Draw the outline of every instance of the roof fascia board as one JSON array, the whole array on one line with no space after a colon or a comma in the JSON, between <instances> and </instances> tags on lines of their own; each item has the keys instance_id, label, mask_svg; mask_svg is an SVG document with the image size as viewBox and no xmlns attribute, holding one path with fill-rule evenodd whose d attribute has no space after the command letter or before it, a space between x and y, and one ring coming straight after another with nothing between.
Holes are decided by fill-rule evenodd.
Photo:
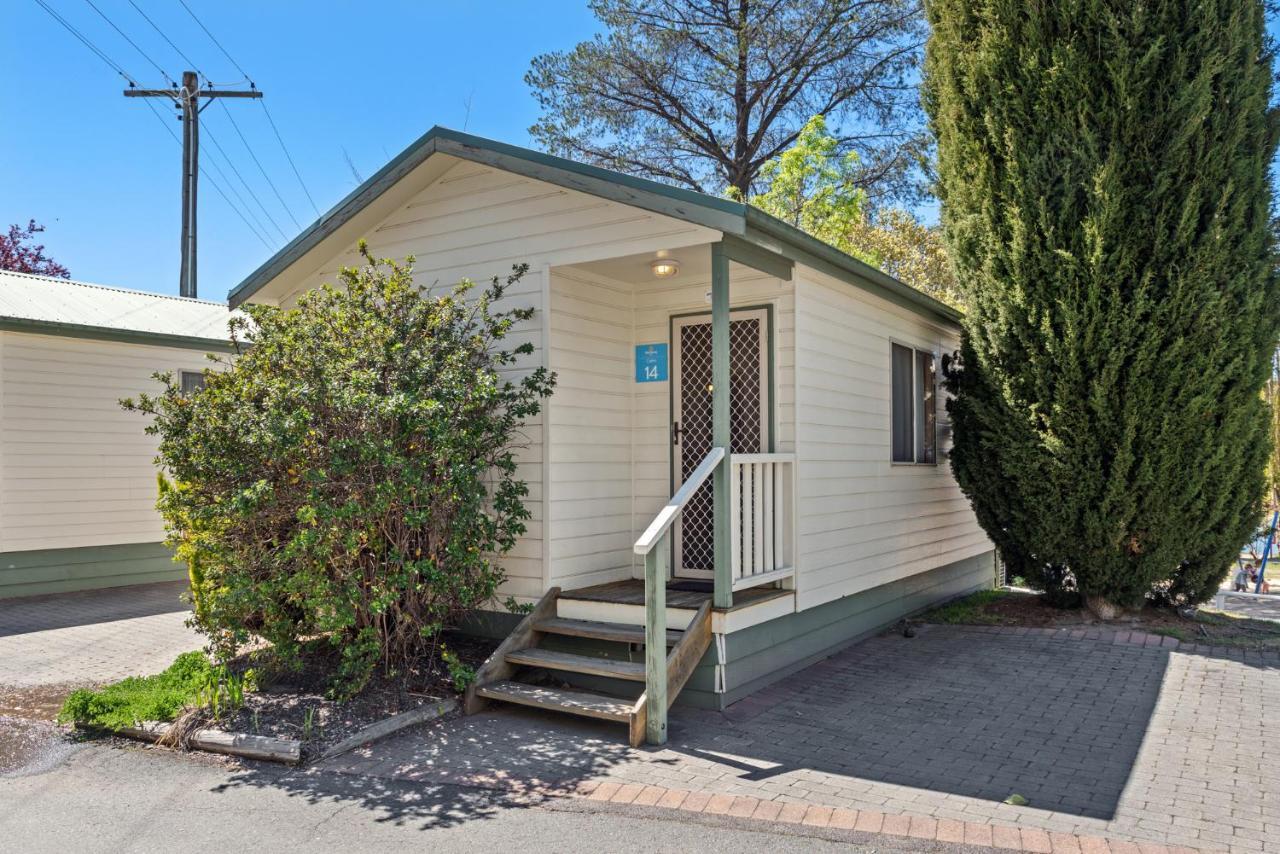
<instances>
[{"instance_id":1,"label":"roof fascia board","mask_svg":"<svg viewBox=\"0 0 1280 854\"><path fill-rule=\"evenodd\" d=\"M9 317L0 317L0 331L46 335L180 348L209 351L235 352L234 344L226 340L132 330L124 330L80 324Z\"/></svg>"},{"instance_id":2,"label":"roof fascia board","mask_svg":"<svg viewBox=\"0 0 1280 854\"><path fill-rule=\"evenodd\" d=\"M441 129L436 138L437 151L459 158L518 174L731 234L741 235L745 232L744 206L732 201L610 171L534 151Z\"/></svg>"},{"instance_id":3,"label":"roof fascia board","mask_svg":"<svg viewBox=\"0 0 1280 854\"><path fill-rule=\"evenodd\" d=\"M952 326L958 326L963 316L960 311L793 227L756 209L749 209L746 214L747 228L746 239L756 245L854 285L904 308L939 319Z\"/></svg>"},{"instance_id":4,"label":"roof fascia board","mask_svg":"<svg viewBox=\"0 0 1280 854\"><path fill-rule=\"evenodd\" d=\"M228 296L229 307L233 309L241 305L259 289L282 273L342 226L393 185L428 159L436 150L436 141L431 131L408 147L269 259L230 292Z\"/></svg>"}]
</instances>

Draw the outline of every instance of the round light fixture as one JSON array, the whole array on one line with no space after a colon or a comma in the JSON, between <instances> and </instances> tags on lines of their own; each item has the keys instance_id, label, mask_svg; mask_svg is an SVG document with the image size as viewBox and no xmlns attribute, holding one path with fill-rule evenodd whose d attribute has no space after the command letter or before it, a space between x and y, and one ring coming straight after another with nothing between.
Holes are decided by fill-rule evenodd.
<instances>
[{"instance_id":1,"label":"round light fixture","mask_svg":"<svg viewBox=\"0 0 1280 854\"><path fill-rule=\"evenodd\" d=\"M667 258L654 260L651 264L651 269L655 277L664 279L674 277L679 271L679 262L673 259Z\"/></svg>"}]
</instances>

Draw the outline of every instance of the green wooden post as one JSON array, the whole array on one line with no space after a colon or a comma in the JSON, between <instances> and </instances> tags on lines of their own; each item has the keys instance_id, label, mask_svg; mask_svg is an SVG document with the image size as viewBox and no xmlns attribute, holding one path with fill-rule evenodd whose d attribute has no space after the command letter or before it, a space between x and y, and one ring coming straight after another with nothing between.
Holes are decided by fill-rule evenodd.
<instances>
[{"instance_id":1,"label":"green wooden post","mask_svg":"<svg viewBox=\"0 0 1280 854\"><path fill-rule=\"evenodd\" d=\"M661 745L667 742L667 663L665 589L667 570L667 550L669 546L669 534L664 534L645 557L645 593L646 615L645 632L646 696L647 700L646 741L650 744Z\"/></svg>"},{"instance_id":2,"label":"green wooden post","mask_svg":"<svg viewBox=\"0 0 1280 854\"><path fill-rule=\"evenodd\" d=\"M712 312L712 408L713 446L725 448L726 453L713 475L714 563L714 607L729 608L732 604L732 586L730 552L730 513L728 481L730 466L730 343L729 258L722 243L718 242L711 246Z\"/></svg>"}]
</instances>

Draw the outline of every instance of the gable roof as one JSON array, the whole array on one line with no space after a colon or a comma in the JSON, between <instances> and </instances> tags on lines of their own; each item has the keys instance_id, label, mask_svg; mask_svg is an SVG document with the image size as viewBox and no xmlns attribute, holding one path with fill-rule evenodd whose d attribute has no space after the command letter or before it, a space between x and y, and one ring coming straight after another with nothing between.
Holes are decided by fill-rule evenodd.
<instances>
[{"instance_id":1,"label":"gable roof","mask_svg":"<svg viewBox=\"0 0 1280 854\"><path fill-rule=\"evenodd\" d=\"M227 304L116 288L78 281L0 270L0 330L63 335L161 345L224 350L229 348L228 321L231 315Z\"/></svg>"},{"instance_id":2,"label":"gable roof","mask_svg":"<svg viewBox=\"0 0 1280 854\"><path fill-rule=\"evenodd\" d=\"M813 267L913 310L954 324L962 315L955 309L777 218L746 204L637 177L524 148L435 126L282 248L229 293L229 304L234 308L293 265L400 180L438 152L715 229L761 249Z\"/></svg>"}]
</instances>

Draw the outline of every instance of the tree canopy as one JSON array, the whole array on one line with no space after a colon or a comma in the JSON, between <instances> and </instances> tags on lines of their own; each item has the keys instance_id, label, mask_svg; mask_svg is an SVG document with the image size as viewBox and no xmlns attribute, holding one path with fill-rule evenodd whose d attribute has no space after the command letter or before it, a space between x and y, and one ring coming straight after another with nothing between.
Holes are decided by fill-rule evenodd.
<instances>
[{"instance_id":1,"label":"tree canopy","mask_svg":"<svg viewBox=\"0 0 1280 854\"><path fill-rule=\"evenodd\" d=\"M732 187L744 198L756 189L762 167L794 144L811 116L824 115L836 127L838 148L859 155L855 184L874 198L908 194L926 144L919 125L917 95L912 79L924 36L919 0L592 0L590 7L606 31L568 51L536 56L526 77L543 113L530 132L550 152L715 194Z\"/></svg>"},{"instance_id":2,"label":"tree canopy","mask_svg":"<svg viewBox=\"0 0 1280 854\"><path fill-rule=\"evenodd\" d=\"M33 244L34 236L45 231L45 227L37 224L32 218L24 228L16 223L9 227L7 234L0 233L0 269L18 272L61 278L71 278L67 268L46 255L44 244Z\"/></svg>"}]
</instances>

